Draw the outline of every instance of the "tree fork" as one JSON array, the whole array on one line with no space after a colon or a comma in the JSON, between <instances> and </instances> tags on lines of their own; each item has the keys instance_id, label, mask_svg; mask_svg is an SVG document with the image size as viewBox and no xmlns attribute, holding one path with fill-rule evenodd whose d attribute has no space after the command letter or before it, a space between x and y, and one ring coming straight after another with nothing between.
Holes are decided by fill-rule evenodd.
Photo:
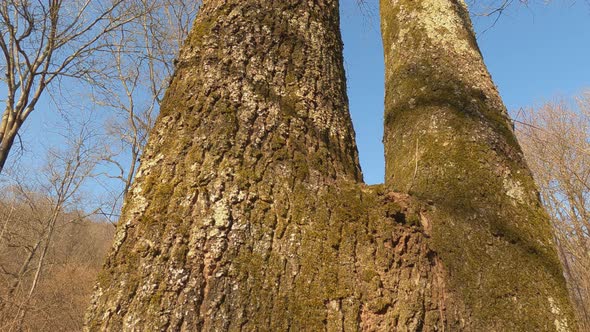
<instances>
[{"instance_id":1,"label":"tree fork","mask_svg":"<svg viewBox=\"0 0 590 332\"><path fill-rule=\"evenodd\" d=\"M181 53L177 70L163 102L161 114L153 131L135 182L127 196L113 250L100 277L87 319L86 330L322 330L350 330L393 327L420 327L425 320L437 322L439 309L429 299L438 297L437 288L415 287L415 282L430 286L433 266L425 237L417 225L417 212L392 201L378 188L369 188L361 184L362 180L347 102L337 0L306 1L206 1Z\"/></svg>"},{"instance_id":2,"label":"tree fork","mask_svg":"<svg viewBox=\"0 0 590 332\"><path fill-rule=\"evenodd\" d=\"M381 0L382 34L385 52L386 82L385 122L386 187L409 194L433 205L432 247L449 273L447 283L469 310L466 328L478 331L567 331L576 329L563 275L553 239L550 223L540 201L538 191L515 136L506 110L485 66L473 32L467 8L463 0Z\"/></svg>"},{"instance_id":3,"label":"tree fork","mask_svg":"<svg viewBox=\"0 0 590 332\"><path fill-rule=\"evenodd\" d=\"M483 326L500 332L536 319L532 327L555 328L554 319L562 324L569 311L560 291L559 264L549 269L538 261L523 264L526 270L544 278L550 270L549 280L534 285L559 286L551 299L544 299L548 312L533 318L517 317L512 326L502 321L515 306L504 306L503 297L480 300L457 284L462 281L457 249L444 247L445 230L452 236L467 234L466 208L457 216L435 196L417 195L418 199L388 189L407 190L387 180L387 187L363 185L346 96L337 1L208 0L204 4L180 56L175 75L163 101L161 113L148 144L134 184L126 200L113 249L100 276L86 322L86 330L134 331L252 330L405 331L476 330ZM509 242L497 235L490 247L489 260L505 273L499 254L517 251L516 258L522 257L520 242ZM399 159L413 164L412 192L421 193L425 155L414 150ZM495 311L483 318L481 305L489 305ZM533 287L518 283L528 291L516 292L516 296L528 295ZM480 252L464 244L466 256ZM473 289L472 279L466 278L466 289ZM382 16L393 24L398 16ZM451 221L459 225L457 231L447 226ZM419 148L428 140L411 143ZM490 290L481 290L482 297L490 295ZM498 283L501 289L514 287ZM543 296L551 290L539 289Z\"/></svg>"}]
</instances>

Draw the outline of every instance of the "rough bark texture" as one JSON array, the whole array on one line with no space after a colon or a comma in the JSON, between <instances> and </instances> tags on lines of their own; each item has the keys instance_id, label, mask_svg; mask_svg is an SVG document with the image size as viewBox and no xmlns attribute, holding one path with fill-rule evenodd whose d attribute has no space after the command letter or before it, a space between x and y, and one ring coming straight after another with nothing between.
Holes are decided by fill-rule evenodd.
<instances>
[{"instance_id":1,"label":"rough bark texture","mask_svg":"<svg viewBox=\"0 0 590 332\"><path fill-rule=\"evenodd\" d=\"M544 232L524 234L537 237L530 243L506 231L512 224L490 234L490 242L481 243L482 251L463 244L456 248L443 242L448 231L449 243L474 244L479 238L468 239L467 233L478 235L492 226L490 222L466 221L471 209L462 208L457 219L438 196L417 195L421 200L387 190L384 186L363 185L346 97L337 0L206 0L183 51L133 187L126 202L113 249L102 272L87 319L86 330L133 331L253 331L358 331L420 331L465 330L510 331L532 321L532 330L555 330L554 320L562 325L569 313L558 264ZM490 213L515 217L516 208L502 206L490 207ZM488 282L489 271L515 276ZM482 268L469 277L462 262ZM419 175L414 189L422 188L429 175ZM540 300L547 309L535 307L534 318L525 317ZM519 219L525 231L538 229ZM414 162L411 156L400 156L400 163ZM521 263L525 272L507 270ZM515 278L533 272L525 282ZM472 191L456 198L465 200ZM456 221L458 231L448 226ZM473 262L480 253L481 264ZM544 218L539 206L534 209Z\"/></svg>"},{"instance_id":2,"label":"rough bark texture","mask_svg":"<svg viewBox=\"0 0 590 332\"><path fill-rule=\"evenodd\" d=\"M438 321L440 308L426 299L442 297L432 276L437 264L418 225L416 212L404 214L404 209L380 190L363 186L346 96L337 1L213 0L206 2L184 48L131 194L126 202L115 245L101 275L87 322L88 330L132 330L143 331L170 330L343 330L393 328L416 330L426 321Z\"/></svg>"},{"instance_id":3,"label":"rough bark texture","mask_svg":"<svg viewBox=\"0 0 590 332\"><path fill-rule=\"evenodd\" d=\"M464 0L382 0L381 5L382 27L386 65L386 99L385 122L386 188L408 193L421 200L433 203L432 247L449 273L447 284L468 309L461 314L467 329L479 331L568 331L575 328L561 267L556 251L548 218L541 205L537 189L515 137L505 108L486 68L476 42Z\"/></svg>"}]
</instances>

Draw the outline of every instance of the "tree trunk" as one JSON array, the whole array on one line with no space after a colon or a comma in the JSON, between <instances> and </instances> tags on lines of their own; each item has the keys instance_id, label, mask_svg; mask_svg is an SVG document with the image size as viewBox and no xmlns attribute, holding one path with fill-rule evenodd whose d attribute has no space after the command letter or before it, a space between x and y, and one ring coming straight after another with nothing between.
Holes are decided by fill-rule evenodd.
<instances>
[{"instance_id":1,"label":"tree trunk","mask_svg":"<svg viewBox=\"0 0 590 332\"><path fill-rule=\"evenodd\" d=\"M465 209L455 219L439 199L426 204L410 196L363 184L346 97L337 0L300 1L234 0L210 0L205 2L185 45L134 184L126 200L113 249L99 279L86 324L86 330L134 331L319 330L337 331L376 330L414 331L471 330L484 326L499 331L531 321L547 330L563 323L570 311L562 290L561 268L553 262L554 249L532 251L540 246L535 242L525 247L519 238L510 243L508 236L493 236L491 244L481 244L493 265L469 278L454 259L461 254L444 246L440 238L445 230L459 236L468 232ZM476 293L464 292L458 283L465 278L466 289L480 291L482 297L495 295L493 290L472 287L472 279L489 277L484 273L496 269L504 273L514 264L521 263L526 272L511 271L516 277L531 271L541 280L506 285L496 278L498 293L520 287L509 298L491 297L479 301ZM527 315L542 296L547 309L530 318L506 312L517 309ZM416 189L422 188L423 169L418 167ZM489 206L492 212L513 211L503 206ZM471 246L463 245L467 255L478 254ZM525 262L502 262L515 256ZM456 220L458 231L445 226ZM494 310L480 315L488 304ZM400 156L401 161L411 161L411 156ZM516 321L503 323L508 315ZM461 238L467 244L477 241ZM531 295L533 288L542 295ZM450 251L437 253L432 248ZM486 278L480 284L490 286Z\"/></svg>"},{"instance_id":2,"label":"tree trunk","mask_svg":"<svg viewBox=\"0 0 590 332\"><path fill-rule=\"evenodd\" d=\"M1 174L5 166L12 147L15 139L17 135L17 130L8 130L4 135L0 135L0 174Z\"/></svg>"},{"instance_id":3,"label":"tree trunk","mask_svg":"<svg viewBox=\"0 0 590 332\"><path fill-rule=\"evenodd\" d=\"M541 205L539 194L514 134L511 121L487 70L476 42L468 12L463 0L382 0L381 4L382 28L386 65L385 141L386 164L386 186L391 189L406 192L421 200L431 202L435 210L431 229L432 247L448 272L447 283L450 291L456 294L467 310L461 315L467 328L478 331L567 331L575 328L562 270L553 239L549 219Z\"/></svg>"}]
</instances>

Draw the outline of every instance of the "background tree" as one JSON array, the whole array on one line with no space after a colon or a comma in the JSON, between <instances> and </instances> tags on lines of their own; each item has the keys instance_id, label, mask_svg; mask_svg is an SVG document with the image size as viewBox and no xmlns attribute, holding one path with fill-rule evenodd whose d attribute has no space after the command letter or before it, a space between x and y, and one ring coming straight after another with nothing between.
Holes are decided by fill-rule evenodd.
<instances>
[{"instance_id":1,"label":"background tree","mask_svg":"<svg viewBox=\"0 0 590 332\"><path fill-rule=\"evenodd\" d=\"M141 15L133 1L116 0L107 2L102 1L80 0L65 1L61 0L33 1L7 0L0 5L0 50L2 55L0 65L4 75L2 80L7 90L6 104L0 125L0 173L4 167L6 160L20 129L49 87L62 79L73 79L77 82L94 82L99 73L107 72L109 64L101 59L100 53L112 45L106 36L115 30L121 28Z\"/></svg>"},{"instance_id":2,"label":"background tree","mask_svg":"<svg viewBox=\"0 0 590 332\"><path fill-rule=\"evenodd\" d=\"M590 330L590 276L588 272L590 268L590 185L590 95L587 91L578 98L578 102L571 105L565 101L549 102L538 108L519 112L517 132L528 162L540 187L541 197L550 214L555 231L556 240L569 284L571 295L576 308L581 330Z\"/></svg>"},{"instance_id":3,"label":"background tree","mask_svg":"<svg viewBox=\"0 0 590 332\"><path fill-rule=\"evenodd\" d=\"M87 303L87 298L93 278L92 271L97 269L104 244L90 239L90 230L96 230L97 239L106 239L109 232L98 224L94 226L87 218L93 211L83 212L82 207L87 205L83 200L90 195L83 192L84 185L92 180L93 172L102 157L95 132L86 123L69 125L64 132L66 145L62 148L49 150L46 166L33 178L29 172L13 175L11 185L5 188L0 213L2 217L2 236L0 240L0 279L4 286L0 294L0 326L2 330L17 331L62 326L67 326L67 330L75 330L76 322L79 329L81 310L67 310L58 314L60 300L71 301L68 305L83 306ZM66 279L68 271L72 273L71 277L83 277L68 285ZM67 248L78 249L85 244L81 241L88 241L88 248L71 253ZM64 293L52 298L52 288ZM67 317L68 314L78 315L78 319ZM68 238L77 234L82 236L76 239ZM98 254L91 250L98 250ZM61 323L58 318L64 319Z\"/></svg>"}]
</instances>

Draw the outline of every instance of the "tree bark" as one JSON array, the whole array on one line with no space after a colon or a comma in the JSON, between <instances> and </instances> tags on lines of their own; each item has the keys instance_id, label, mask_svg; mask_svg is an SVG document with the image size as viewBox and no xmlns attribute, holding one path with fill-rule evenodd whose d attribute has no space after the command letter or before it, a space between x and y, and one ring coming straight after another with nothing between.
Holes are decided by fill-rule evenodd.
<instances>
[{"instance_id":1,"label":"tree bark","mask_svg":"<svg viewBox=\"0 0 590 332\"><path fill-rule=\"evenodd\" d=\"M370 186L363 185L347 102L337 0L300 1L234 0L208 0L204 4L185 45L135 181L125 203L113 249L99 278L86 323L86 330L133 331L230 331L245 330L412 331L475 330L485 326L490 331L506 331L538 318L532 326L547 330L555 329L554 320L562 325L570 311L562 290L561 268L552 261L554 250L534 243L510 242L507 237L493 235L482 262L494 264L470 277L461 269L458 249L445 247L441 239L445 231L462 236L468 233L467 209L454 216L436 195L410 195L389 191L404 185ZM494 285L484 278L481 285L499 287L498 293L520 287L510 298L492 297L494 290L473 287L473 278L488 277L484 272L496 270L520 276L524 273L504 269L518 263L544 281L504 285L500 279ZM541 297L548 311L531 318L509 314L515 323L502 322L514 308L513 297L517 297L518 311L526 315ZM424 188L421 162L415 175L417 189ZM490 297L479 301L476 293L463 292L460 278L465 278L466 288ZM469 246L461 246L471 265L471 255L482 253ZM489 206L489 210L500 215L505 206ZM483 305L490 305L493 310L482 317ZM501 259L515 257L522 261L503 263ZM460 238L465 243L475 244L476 239ZM412 162L411 156L399 156L402 161ZM458 231L447 226L456 221ZM542 295L530 295L533 289ZM515 251L513 256L500 256Z\"/></svg>"},{"instance_id":2,"label":"tree bark","mask_svg":"<svg viewBox=\"0 0 590 332\"><path fill-rule=\"evenodd\" d=\"M17 129L9 130L5 134L0 136L0 175L4 168L14 142L18 132L17 130L20 129L20 125L17 125Z\"/></svg>"},{"instance_id":3,"label":"tree bark","mask_svg":"<svg viewBox=\"0 0 590 332\"><path fill-rule=\"evenodd\" d=\"M460 298L467 309L462 315L466 328L478 331L568 331L576 328L548 217L541 205L538 191L514 134L511 121L487 70L476 42L464 0L382 0L381 5L382 27L386 66L385 136L386 170L386 186L391 189L409 193L418 199L431 202L434 208L432 228L432 247L447 270L447 283L450 291Z\"/></svg>"}]
</instances>

